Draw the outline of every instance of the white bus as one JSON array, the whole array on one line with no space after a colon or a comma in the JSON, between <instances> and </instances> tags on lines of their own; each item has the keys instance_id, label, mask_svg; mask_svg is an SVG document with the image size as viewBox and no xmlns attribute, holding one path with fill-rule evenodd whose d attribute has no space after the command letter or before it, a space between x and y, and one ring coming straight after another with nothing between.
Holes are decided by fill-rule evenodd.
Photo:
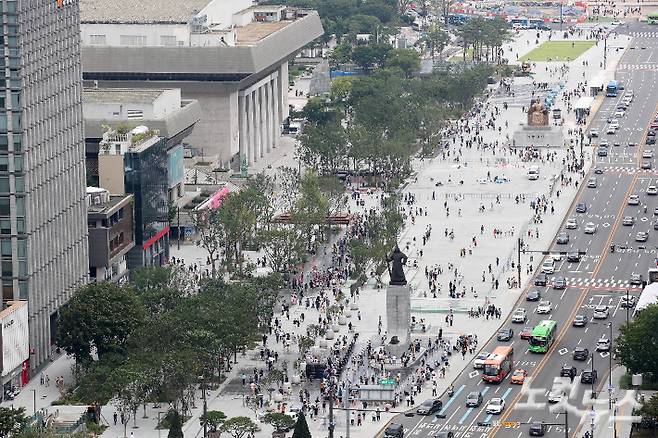
<instances>
[{"instance_id":1,"label":"white bus","mask_svg":"<svg viewBox=\"0 0 658 438\"><path fill-rule=\"evenodd\" d=\"M529 167L527 174L529 180L538 180L540 175L539 166L534 165Z\"/></svg>"}]
</instances>

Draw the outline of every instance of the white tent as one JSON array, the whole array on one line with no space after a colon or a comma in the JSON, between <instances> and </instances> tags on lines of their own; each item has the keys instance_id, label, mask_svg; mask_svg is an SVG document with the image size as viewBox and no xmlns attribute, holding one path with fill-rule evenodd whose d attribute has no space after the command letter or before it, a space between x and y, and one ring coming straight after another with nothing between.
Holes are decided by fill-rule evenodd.
<instances>
[{"instance_id":1,"label":"white tent","mask_svg":"<svg viewBox=\"0 0 658 438\"><path fill-rule=\"evenodd\" d=\"M593 102L594 102L594 98L589 96L584 96L580 98L579 98L574 105L574 109L577 110L588 110L590 109Z\"/></svg>"},{"instance_id":2,"label":"white tent","mask_svg":"<svg viewBox=\"0 0 658 438\"><path fill-rule=\"evenodd\" d=\"M648 306L652 304L658 303L658 283L651 283L645 287L641 293L635 308L635 312L639 312Z\"/></svg>"}]
</instances>

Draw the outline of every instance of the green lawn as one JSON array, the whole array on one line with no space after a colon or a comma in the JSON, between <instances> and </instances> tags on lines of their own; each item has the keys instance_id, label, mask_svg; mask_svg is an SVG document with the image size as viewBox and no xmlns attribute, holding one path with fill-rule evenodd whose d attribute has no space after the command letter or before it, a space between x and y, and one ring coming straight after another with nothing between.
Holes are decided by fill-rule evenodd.
<instances>
[{"instance_id":1,"label":"green lawn","mask_svg":"<svg viewBox=\"0 0 658 438\"><path fill-rule=\"evenodd\" d=\"M574 41L566 40L564 41L549 41L545 42L521 58L522 61L544 62L545 61L569 61L574 60L590 48L595 45L595 41Z\"/></svg>"}]
</instances>

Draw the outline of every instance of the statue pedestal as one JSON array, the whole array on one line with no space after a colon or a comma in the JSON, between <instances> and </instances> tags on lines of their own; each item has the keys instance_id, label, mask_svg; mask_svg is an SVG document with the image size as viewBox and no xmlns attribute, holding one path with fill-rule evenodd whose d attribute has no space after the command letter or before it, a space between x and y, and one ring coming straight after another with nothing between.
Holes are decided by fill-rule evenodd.
<instances>
[{"instance_id":1,"label":"statue pedestal","mask_svg":"<svg viewBox=\"0 0 658 438\"><path fill-rule=\"evenodd\" d=\"M411 321L410 296L411 291L409 285L388 285L386 293L386 315L388 338L389 342L397 336L398 343L404 345L408 344L410 337L410 325Z\"/></svg>"}]
</instances>

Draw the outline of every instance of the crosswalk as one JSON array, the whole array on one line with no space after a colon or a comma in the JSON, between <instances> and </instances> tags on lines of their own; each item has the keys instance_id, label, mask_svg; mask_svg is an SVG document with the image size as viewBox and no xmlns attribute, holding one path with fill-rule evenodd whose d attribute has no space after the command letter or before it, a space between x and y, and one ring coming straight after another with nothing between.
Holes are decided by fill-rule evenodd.
<instances>
[{"instance_id":1,"label":"crosswalk","mask_svg":"<svg viewBox=\"0 0 658 438\"><path fill-rule=\"evenodd\" d=\"M606 166L596 165L605 172L625 173L630 174L649 174L656 173L656 170L650 169L640 169L632 167L626 166L620 166L610 165Z\"/></svg>"},{"instance_id":2,"label":"crosswalk","mask_svg":"<svg viewBox=\"0 0 658 438\"><path fill-rule=\"evenodd\" d=\"M618 70L633 70L654 71L658 71L658 64L653 63L637 64L630 64L622 63L618 65Z\"/></svg>"},{"instance_id":3,"label":"crosswalk","mask_svg":"<svg viewBox=\"0 0 658 438\"><path fill-rule=\"evenodd\" d=\"M640 38L638 37L650 38L654 38L658 37L658 32L654 31L644 31L642 32L630 32L630 36L633 37Z\"/></svg>"},{"instance_id":4,"label":"crosswalk","mask_svg":"<svg viewBox=\"0 0 658 438\"><path fill-rule=\"evenodd\" d=\"M604 278L597 278L593 279L589 278L571 277L565 277L566 282L569 287L596 288L627 289L631 290L640 289L640 286L636 285L631 285L629 281L624 279Z\"/></svg>"}]
</instances>

